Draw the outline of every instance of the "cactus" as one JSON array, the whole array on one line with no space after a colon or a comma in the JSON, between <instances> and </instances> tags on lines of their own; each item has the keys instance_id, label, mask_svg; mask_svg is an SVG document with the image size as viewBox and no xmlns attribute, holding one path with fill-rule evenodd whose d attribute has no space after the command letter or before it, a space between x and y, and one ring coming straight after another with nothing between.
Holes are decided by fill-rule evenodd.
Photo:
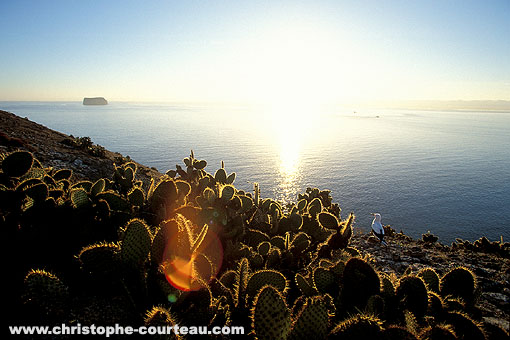
<instances>
[{"instance_id":1,"label":"cactus","mask_svg":"<svg viewBox=\"0 0 510 340\"><path fill-rule=\"evenodd\" d=\"M293 251L295 255L298 255L302 253L310 246L311 242L311 241L307 234L302 232L298 232L294 237L289 247L291 251Z\"/></svg>"},{"instance_id":2,"label":"cactus","mask_svg":"<svg viewBox=\"0 0 510 340\"><path fill-rule=\"evenodd\" d=\"M46 315L51 314L56 312L59 313L63 312L66 307L69 296L69 292L68 287L64 285L58 277L51 273L43 270L30 270L24 279L25 292L23 298L24 302L29 306Z\"/></svg>"},{"instance_id":3,"label":"cactus","mask_svg":"<svg viewBox=\"0 0 510 340\"><path fill-rule=\"evenodd\" d=\"M427 315L430 315L435 317L439 317L442 315L443 311L443 301L441 298L437 293L433 292L429 292L428 295L428 304Z\"/></svg>"},{"instance_id":4,"label":"cactus","mask_svg":"<svg viewBox=\"0 0 510 340\"><path fill-rule=\"evenodd\" d=\"M240 195L239 197L241 201L241 211L240 209L239 213L245 213L249 211L253 206L254 205L253 202L252 198L249 197L244 195Z\"/></svg>"},{"instance_id":5,"label":"cactus","mask_svg":"<svg viewBox=\"0 0 510 340\"><path fill-rule=\"evenodd\" d=\"M260 187L258 183L254 183L254 202L255 206L259 207L260 201Z\"/></svg>"},{"instance_id":6,"label":"cactus","mask_svg":"<svg viewBox=\"0 0 510 340\"><path fill-rule=\"evenodd\" d=\"M482 325L482 329L488 340L501 340L508 339L510 335L509 336L508 332L501 328L495 325L488 322L484 322Z\"/></svg>"},{"instance_id":7,"label":"cactus","mask_svg":"<svg viewBox=\"0 0 510 340\"><path fill-rule=\"evenodd\" d=\"M41 248L30 242L26 248L30 253L19 268L27 268L34 254L40 254L36 261L47 268L56 269L71 285L69 289L55 276L46 272L26 276L25 310L32 319L58 323L69 321L69 316L81 323L134 323L149 308L145 318L146 325L166 325L174 321L184 325L201 324L211 326L239 325L253 328L252 336L262 339L343 338L400 338L404 339L431 338L479 337L484 331L489 337L508 336L501 329L473 322L469 317L478 318L480 311L473 306L478 289L474 275L464 268L453 270L440 279L432 268L421 269L415 276L392 277L374 270L369 257L349 245L355 214L341 221L339 206L333 203L329 191L310 187L295 203L284 206L270 198L261 199L258 185L254 194L234 188L235 173L227 174L223 165L215 177L205 171L206 162L195 159L193 153L183 161L187 168L180 168L152 184L146 194L140 181L135 181L136 166L133 162L116 167L113 181L105 178L94 181L71 182L69 171L54 171L33 160L30 169L20 177L6 175L3 161L0 176L1 223L7 225L8 239L16 241L11 249L18 249L26 235L29 241L44 236ZM495 245L484 238L464 247L477 247L492 252L507 247L502 242ZM65 271L73 256L82 270ZM458 310L473 312L468 318ZM329 325L330 319L340 323L336 327ZM69 293L80 292L69 300ZM78 305L69 309L70 301ZM71 222L74 228L64 229Z\"/></svg>"},{"instance_id":8,"label":"cactus","mask_svg":"<svg viewBox=\"0 0 510 340\"><path fill-rule=\"evenodd\" d=\"M111 278L118 273L119 259L119 253L120 249L118 245L113 243L100 243L98 244L94 244L83 248L80 252L77 257L80 263L82 270L98 278L105 278L103 277Z\"/></svg>"},{"instance_id":9,"label":"cactus","mask_svg":"<svg viewBox=\"0 0 510 340\"><path fill-rule=\"evenodd\" d=\"M388 296L393 296L395 293L395 289L393 283L389 277L387 276L389 275L383 275L381 281L381 291L383 295Z\"/></svg>"},{"instance_id":10,"label":"cactus","mask_svg":"<svg viewBox=\"0 0 510 340\"><path fill-rule=\"evenodd\" d=\"M270 286L276 289L282 293L286 291L288 284L286 279L284 275L277 271L273 270L261 270L252 274L249 279L246 286L246 292L250 297L254 297L261 288L265 286Z\"/></svg>"},{"instance_id":11,"label":"cactus","mask_svg":"<svg viewBox=\"0 0 510 340\"><path fill-rule=\"evenodd\" d=\"M452 327L448 325L439 324L439 325L430 326L423 329L420 334L420 339L435 340L456 340L457 337Z\"/></svg>"},{"instance_id":12,"label":"cactus","mask_svg":"<svg viewBox=\"0 0 510 340\"><path fill-rule=\"evenodd\" d=\"M177 323L175 319L167 309L160 306L156 306L146 312L144 319L144 325L148 327L160 327L162 326L167 327L172 327ZM169 334L162 334L153 336L153 338L160 339L181 339L180 335L178 335L173 332Z\"/></svg>"},{"instance_id":13,"label":"cactus","mask_svg":"<svg viewBox=\"0 0 510 340\"><path fill-rule=\"evenodd\" d=\"M318 198L314 198L308 205L308 212L312 217L316 217L323 209L323 206L321 200Z\"/></svg>"},{"instance_id":14,"label":"cactus","mask_svg":"<svg viewBox=\"0 0 510 340\"><path fill-rule=\"evenodd\" d=\"M166 308L160 306L154 307L146 312L144 319L144 324L147 326L167 326L165 325L173 326L175 323L174 319Z\"/></svg>"},{"instance_id":15,"label":"cactus","mask_svg":"<svg viewBox=\"0 0 510 340\"><path fill-rule=\"evenodd\" d=\"M61 169L57 171L52 176L55 181L59 181L64 179L68 180L71 178L72 174L72 170L68 169Z\"/></svg>"},{"instance_id":16,"label":"cactus","mask_svg":"<svg viewBox=\"0 0 510 340\"><path fill-rule=\"evenodd\" d=\"M135 186L128 194L128 200L132 205L140 207L143 206L145 200L145 196L143 191L139 188Z\"/></svg>"},{"instance_id":17,"label":"cactus","mask_svg":"<svg viewBox=\"0 0 510 340\"><path fill-rule=\"evenodd\" d=\"M408 331L414 334L416 334L418 330L418 322L415 316L412 312L408 310L404 310L403 317L404 315L404 322Z\"/></svg>"},{"instance_id":18,"label":"cactus","mask_svg":"<svg viewBox=\"0 0 510 340\"><path fill-rule=\"evenodd\" d=\"M270 241L271 245L280 249L281 250L285 250L285 238L284 238L281 236L275 236L270 239Z\"/></svg>"},{"instance_id":19,"label":"cactus","mask_svg":"<svg viewBox=\"0 0 510 340\"><path fill-rule=\"evenodd\" d=\"M244 298L248 282L251 275L251 270L249 265L249 261L244 257L239 263L238 267L235 273L234 292L235 292L234 297L236 305L246 302Z\"/></svg>"},{"instance_id":20,"label":"cactus","mask_svg":"<svg viewBox=\"0 0 510 340\"><path fill-rule=\"evenodd\" d=\"M431 268L424 268L418 272L417 276L421 277L426 285L428 290L432 291L436 293L439 293L439 277L435 270Z\"/></svg>"},{"instance_id":21,"label":"cactus","mask_svg":"<svg viewBox=\"0 0 510 340\"><path fill-rule=\"evenodd\" d=\"M383 298L379 295L374 295L369 298L367 302L366 309L367 314L378 316L382 316L384 312L385 308L385 303Z\"/></svg>"},{"instance_id":22,"label":"cactus","mask_svg":"<svg viewBox=\"0 0 510 340\"><path fill-rule=\"evenodd\" d=\"M111 209L115 211L129 211L131 207L130 203L114 191L105 191L96 195L96 199L102 199L106 201Z\"/></svg>"},{"instance_id":23,"label":"cactus","mask_svg":"<svg viewBox=\"0 0 510 340\"><path fill-rule=\"evenodd\" d=\"M315 288L321 293L329 293L333 291L336 293L338 286L335 275L327 269L318 267L313 271L313 280ZM335 293L331 295L336 295Z\"/></svg>"},{"instance_id":24,"label":"cactus","mask_svg":"<svg viewBox=\"0 0 510 340\"><path fill-rule=\"evenodd\" d=\"M145 222L139 219L131 219L125 228L120 251L121 258L124 263L134 266L139 266L147 260L151 247L152 237L149 229Z\"/></svg>"},{"instance_id":25,"label":"cactus","mask_svg":"<svg viewBox=\"0 0 510 340\"><path fill-rule=\"evenodd\" d=\"M158 265L162 263L164 258L163 258L166 248L168 244L169 240L174 239L179 231L179 227L177 221L174 219L162 222L155 232L152 242L150 254L151 260L154 264Z\"/></svg>"},{"instance_id":26,"label":"cactus","mask_svg":"<svg viewBox=\"0 0 510 340\"><path fill-rule=\"evenodd\" d=\"M392 339L407 340L418 340L418 338L411 332L405 328L397 326L391 326L387 328L382 332L383 339L388 339L388 340Z\"/></svg>"},{"instance_id":27,"label":"cactus","mask_svg":"<svg viewBox=\"0 0 510 340\"><path fill-rule=\"evenodd\" d=\"M475 301L475 295L477 287L477 282L474 274L469 269L462 267L457 268L453 269L447 273L441 278L440 287L441 296L445 297L449 295L462 298L467 304L472 305Z\"/></svg>"},{"instance_id":28,"label":"cactus","mask_svg":"<svg viewBox=\"0 0 510 340\"><path fill-rule=\"evenodd\" d=\"M270 242L266 241L259 243L257 250L260 255L264 256L268 255L269 252L271 248L271 246Z\"/></svg>"},{"instance_id":29,"label":"cactus","mask_svg":"<svg viewBox=\"0 0 510 340\"><path fill-rule=\"evenodd\" d=\"M207 163L205 160L195 160L194 164L193 162L193 167L198 170L202 170L206 167Z\"/></svg>"},{"instance_id":30,"label":"cactus","mask_svg":"<svg viewBox=\"0 0 510 340\"><path fill-rule=\"evenodd\" d=\"M105 181L102 177L101 179L97 180L92 186L90 190L91 195L94 196L95 196L104 191L106 182Z\"/></svg>"},{"instance_id":31,"label":"cactus","mask_svg":"<svg viewBox=\"0 0 510 340\"><path fill-rule=\"evenodd\" d=\"M337 325L330 333L328 339L342 339L346 340L369 339L381 339L383 330L381 320L373 316L362 314L358 314L353 316Z\"/></svg>"},{"instance_id":32,"label":"cactus","mask_svg":"<svg viewBox=\"0 0 510 340\"><path fill-rule=\"evenodd\" d=\"M445 315L444 322L452 326L455 333L458 338L462 339L485 340L486 338L481 328L481 326L474 321L467 315L460 312L450 312Z\"/></svg>"},{"instance_id":33,"label":"cactus","mask_svg":"<svg viewBox=\"0 0 510 340\"><path fill-rule=\"evenodd\" d=\"M191 187L189 183L181 180L176 180L175 182L176 188L177 186L178 199L180 199L182 201L191 191Z\"/></svg>"},{"instance_id":34,"label":"cactus","mask_svg":"<svg viewBox=\"0 0 510 340\"><path fill-rule=\"evenodd\" d=\"M220 283L226 287L226 288L233 289L235 284L236 284L236 280L237 272L233 270L229 270L229 271L224 272L219 281L222 282Z\"/></svg>"},{"instance_id":35,"label":"cactus","mask_svg":"<svg viewBox=\"0 0 510 340\"><path fill-rule=\"evenodd\" d=\"M87 206L90 202L86 191L82 188L76 188L71 191L71 201L73 205L75 208L79 208Z\"/></svg>"},{"instance_id":36,"label":"cactus","mask_svg":"<svg viewBox=\"0 0 510 340\"><path fill-rule=\"evenodd\" d=\"M330 271L338 278L342 277L344 269L345 269L345 262L341 261L343 260L338 260L337 262L333 264L330 268Z\"/></svg>"},{"instance_id":37,"label":"cactus","mask_svg":"<svg viewBox=\"0 0 510 340\"><path fill-rule=\"evenodd\" d=\"M41 202L45 201L49 194L49 190L47 184L43 183L40 183L33 185L23 190L24 193L31 198L36 202Z\"/></svg>"},{"instance_id":38,"label":"cactus","mask_svg":"<svg viewBox=\"0 0 510 340\"><path fill-rule=\"evenodd\" d=\"M307 298L305 304L296 316L289 339L293 340L306 339L322 339L326 337L329 326L330 311L332 307L331 297L327 295L318 296Z\"/></svg>"},{"instance_id":39,"label":"cactus","mask_svg":"<svg viewBox=\"0 0 510 340\"><path fill-rule=\"evenodd\" d=\"M310 297L315 295L318 293L316 289L313 284L310 283L304 276L299 273L298 272L295 276L295 278L296 284L304 296Z\"/></svg>"},{"instance_id":40,"label":"cactus","mask_svg":"<svg viewBox=\"0 0 510 340\"><path fill-rule=\"evenodd\" d=\"M150 197L150 202L152 207L156 208L160 205L165 204L171 204L176 201L178 196L177 191L177 187L174 180L168 179L163 179L155 188Z\"/></svg>"},{"instance_id":41,"label":"cactus","mask_svg":"<svg viewBox=\"0 0 510 340\"><path fill-rule=\"evenodd\" d=\"M272 247L267 256L266 265L267 268L272 268L277 267L280 265L281 257L281 251L277 248Z\"/></svg>"},{"instance_id":42,"label":"cactus","mask_svg":"<svg viewBox=\"0 0 510 340\"><path fill-rule=\"evenodd\" d=\"M227 182L227 174L224 168L219 168L215 173L214 177L217 182L224 184Z\"/></svg>"},{"instance_id":43,"label":"cactus","mask_svg":"<svg viewBox=\"0 0 510 340\"><path fill-rule=\"evenodd\" d=\"M326 212L320 212L318 216L319 221L321 225L325 228L337 231L339 227L339 224L337 219L333 214Z\"/></svg>"},{"instance_id":44,"label":"cactus","mask_svg":"<svg viewBox=\"0 0 510 340\"><path fill-rule=\"evenodd\" d=\"M246 232L245 237L247 244L251 246L252 247L257 248L260 243L270 241L270 239L268 235L264 233L257 230L249 229Z\"/></svg>"},{"instance_id":45,"label":"cactus","mask_svg":"<svg viewBox=\"0 0 510 340\"><path fill-rule=\"evenodd\" d=\"M350 310L359 309L359 310L363 309L366 305L368 298L373 295L379 294L380 290L380 282L379 277L370 264L359 258L350 258L347 262L343 271L343 286L341 294L343 304Z\"/></svg>"},{"instance_id":46,"label":"cactus","mask_svg":"<svg viewBox=\"0 0 510 340\"><path fill-rule=\"evenodd\" d=\"M337 226L337 232L330 235L326 243L330 250L344 249L347 248L350 238L352 235L352 226L354 219L354 214L351 213L347 221L343 223L343 227ZM336 219L332 214L331 216Z\"/></svg>"},{"instance_id":47,"label":"cactus","mask_svg":"<svg viewBox=\"0 0 510 340\"><path fill-rule=\"evenodd\" d=\"M113 180L116 186L123 195L128 192L134 187L135 183L135 175L137 168L136 164L132 162L128 162L120 166L116 166L114 171Z\"/></svg>"},{"instance_id":48,"label":"cactus","mask_svg":"<svg viewBox=\"0 0 510 340\"><path fill-rule=\"evenodd\" d=\"M234 196L235 192L235 188L231 185L225 185L221 190L221 192L220 199L225 203L229 202Z\"/></svg>"},{"instance_id":49,"label":"cactus","mask_svg":"<svg viewBox=\"0 0 510 340\"><path fill-rule=\"evenodd\" d=\"M91 181L86 180L75 183L71 187L71 189L83 188L86 192L90 192L91 188L93 184ZM62 180L58 182L62 182L67 181L68 183L70 182L66 180Z\"/></svg>"},{"instance_id":50,"label":"cactus","mask_svg":"<svg viewBox=\"0 0 510 340\"><path fill-rule=\"evenodd\" d=\"M396 296L399 302L402 310L408 310L412 312L415 316L419 318L425 315L428 305L428 295L427 290L425 284L421 278L413 276L405 276L399 280L399 285L396 290Z\"/></svg>"},{"instance_id":51,"label":"cactus","mask_svg":"<svg viewBox=\"0 0 510 340\"><path fill-rule=\"evenodd\" d=\"M26 151L16 151L6 156L2 161L1 167L4 174L9 177L20 177L24 175L31 169L34 159L31 153Z\"/></svg>"},{"instance_id":52,"label":"cactus","mask_svg":"<svg viewBox=\"0 0 510 340\"><path fill-rule=\"evenodd\" d=\"M289 336L291 328L291 318L290 311L281 293L276 289L270 286L264 286L259 292L255 298L254 305L251 311L252 329L257 340L285 340Z\"/></svg>"},{"instance_id":53,"label":"cactus","mask_svg":"<svg viewBox=\"0 0 510 340\"><path fill-rule=\"evenodd\" d=\"M466 308L466 304L462 298L457 298L452 296L448 296L444 298L443 303L444 309L448 311L458 311L463 312Z\"/></svg>"}]
</instances>

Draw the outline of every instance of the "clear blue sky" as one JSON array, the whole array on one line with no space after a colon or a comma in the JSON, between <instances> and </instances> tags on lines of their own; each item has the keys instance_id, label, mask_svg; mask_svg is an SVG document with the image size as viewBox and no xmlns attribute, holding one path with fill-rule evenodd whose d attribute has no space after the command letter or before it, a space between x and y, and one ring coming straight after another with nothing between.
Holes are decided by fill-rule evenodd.
<instances>
[{"instance_id":1,"label":"clear blue sky","mask_svg":"<svg viewBox=\"0 0 510 340\"><path fill-rule=\"evenodd\" d=\"M306 97L316 101L434 99L510 100L510 1L447 1L178 1L41 1L1 0L0 5L0 100L79 100L85 96L104 96L111 100L156 101L192 101L289 100Z\"/></svg>"}]
</instances>

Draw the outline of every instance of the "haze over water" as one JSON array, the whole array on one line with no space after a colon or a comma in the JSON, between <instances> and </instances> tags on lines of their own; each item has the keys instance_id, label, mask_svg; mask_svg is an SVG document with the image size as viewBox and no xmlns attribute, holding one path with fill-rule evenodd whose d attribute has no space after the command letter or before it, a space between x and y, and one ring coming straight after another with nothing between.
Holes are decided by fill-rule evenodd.
<instances>
[{"instance_id":1,"label":"haze over water","mask_svg":"<svg viewBox=\"0 0 510 340\"><path fill-rule=\"evenodd\" d=\"M381 212L384 224L390 224L398 231L417 237L429 230L440 237L440 242L449 243L458 237L471 240L486 236L491 240L510 239L510 232L506 222L510 213L510 112L470 112L402 110L363 110L355 112L336 108L324 110L310 108L280 107L277 112L260 107L133 103L111 103L107 106L84 106L77 102L0 102L0 109L12 112L59 131L76 136L90 136L94 142L146 165L155 167L162 172L176 167L192 148L197 158L208 160L207 171L213 174L224 160L227 172L237 172L235 187L252 191L253 181L261 184L262 197L271 197L286 202L294 201L308 186L331 190L334 202L339 203L344 217L352 210L357 216L356 227L368 232L371 220L370 212Z\"/></svg>"}]
</instances>

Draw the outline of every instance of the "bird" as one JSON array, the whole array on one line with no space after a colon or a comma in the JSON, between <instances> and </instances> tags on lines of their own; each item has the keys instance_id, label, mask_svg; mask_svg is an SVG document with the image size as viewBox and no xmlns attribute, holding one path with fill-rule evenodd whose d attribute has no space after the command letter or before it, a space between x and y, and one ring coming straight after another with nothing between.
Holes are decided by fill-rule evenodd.
<instances>
[{"instance_id":1,"label":"bird","mask_svg":"<svg viewBox=\"0 0 510 340\"><path fill-rule=\"evenodd\" d=\"M384 229L381 222L381 214L379 213L372 213L370 214L374 216L371 227L372 227L372 231L380 240L382 244L387 245L387 243L383 240L384 236Z\"/></svg>"}]
</instances>

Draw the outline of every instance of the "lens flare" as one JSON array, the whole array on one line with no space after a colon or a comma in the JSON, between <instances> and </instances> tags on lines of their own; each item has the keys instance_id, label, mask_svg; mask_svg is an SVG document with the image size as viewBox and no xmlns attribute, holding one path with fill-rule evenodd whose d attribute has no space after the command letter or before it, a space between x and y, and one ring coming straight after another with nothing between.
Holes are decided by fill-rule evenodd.
<instances>
[{"instance_id":1,"label":"lens flare","mask_svg":"<svg viewBox=\"0 0 510 340\"><path fill-rule=\"evenodd\" d=\"M220 240L216 234L209 228L200 245L193 252L189 246L183 249L182 242L179 242L179 237L183 237L183 235L175 235L167 242L161 266L168 282L174 287L182 291L191 291L201 289L204 283L210 281L220 270L223 258L223 248Z\"/></svg>"}]
</instances>

